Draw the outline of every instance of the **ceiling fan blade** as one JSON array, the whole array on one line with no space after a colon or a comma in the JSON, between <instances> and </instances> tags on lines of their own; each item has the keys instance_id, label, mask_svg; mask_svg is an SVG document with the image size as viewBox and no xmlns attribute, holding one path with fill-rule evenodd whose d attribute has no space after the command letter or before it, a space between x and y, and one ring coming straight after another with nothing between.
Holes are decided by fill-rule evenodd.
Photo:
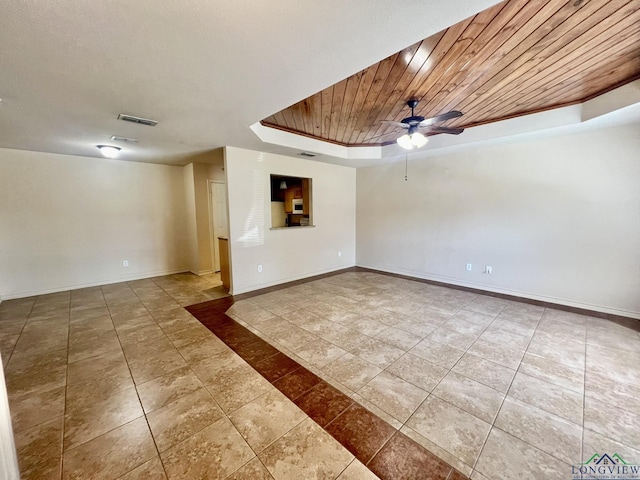
<instances>
[{"instance_id":1,"label":"ceiling fan blade","mask_svg":"<svg viewBox=\"0 0 640 480\"><path fill-rule=\"evenodd\" d=\"M366 139L366 142L372 142L380 138L381 138L394 134L394 132L396 132L396 135L399 135L399 132L395 131L391 131L383 134L378 135Z\"/></svg>"},{"instance_id":2,"label":"ceiling fan blade","mask_svg":"<svg viewBox=\"0 0 640 480\"><path fill-rule=\"evenodd\" d=\"M410 125L409 125L405 123L393 121L386 120L382 120L381 123L385 123L393 125L406 129L408 129Z\"/></svg>"},{"instance_id":3,"label":"ceiling fan blade","mask_svg":"<svg viewBox=\"0 0 640 480\"><path fill-rule=\"evenodd\" d=\"M435 123L441 122L462 116L463 114L462 112L454 110L431 118L426 119L420 122L419 126L429 126Z\"/></svg>"},{"instance_id":4,"label":"ceiling fan blade","mask_svg":"<svg viewBox=\"0 0 640 480\"><path fill-rule=\"evenodd\" d=\"M438 127L440 126L431 126L427 131L427 133L440 134L448 134L457 135L463 132L465 128Z\"/></svg>"}]
</instances>

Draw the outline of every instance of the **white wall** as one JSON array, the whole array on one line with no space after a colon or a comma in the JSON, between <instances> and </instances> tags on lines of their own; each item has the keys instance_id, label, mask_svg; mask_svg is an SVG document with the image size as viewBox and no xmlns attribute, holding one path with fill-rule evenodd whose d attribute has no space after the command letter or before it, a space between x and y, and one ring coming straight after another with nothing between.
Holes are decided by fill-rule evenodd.
<instances>
[{"instance_id":1,"label":"white wall","mask_svg":"<svg viewBox=\"0 0 640 480\"><path fill-rule=\"evenodd\" d=\"M230 241L233 294L237 294L292 280L352 266L355 262L355 169L290 157L229 147L225 147L225 163L229 199ZM312 178L313 216L314 228L295 228L271 230L270 174L277 174ZM257 267L261 263L264 272L258 274ZM342 256L338 258L338 251L342 251Z\"/></svg>"},{"instance_id":2,"label":"white wall","mask_svg":"<svg viewBox=\"0 0 640 480\"><path fill-rule=\"evenodd\" d=\"M0 149L0 298L9 298L187 270L188 268L183 167L168 166L4 149ZM123 259L129 260L129 268L122 265Z\"/></svg>"},{"instance_id":3,"label":"white wall","mask_svg":"<svg viewBox=\"0 0 640 480\"><path fill-rule=\"evenodd\" d=\"M3 370L0 366L0 479L5 480L19 480L20 476L13 434L11 417ZM1 357L0 359L0 365L3 365Z\"/></svg>"},{"instance_id":4,"label":"white wall","mask_svg":"<svg viewBox=\"0 0 640 480\"><path fill-rule=\"evenodd\" d=\"M640 317L640 125L618 127L499 146L489 146L450 155L409 160L409 181L404 181L405 162L357 170L357 265L613 313ZM493 275L482 274L485 265L493 266ZM472 272L465 272L465 263L473 263Z\"/></svg>"}]
</instances>

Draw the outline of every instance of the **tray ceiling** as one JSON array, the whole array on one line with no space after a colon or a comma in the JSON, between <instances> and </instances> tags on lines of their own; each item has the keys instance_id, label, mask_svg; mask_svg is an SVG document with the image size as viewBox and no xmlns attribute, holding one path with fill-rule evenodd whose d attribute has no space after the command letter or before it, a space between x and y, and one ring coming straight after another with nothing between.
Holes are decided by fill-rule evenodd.
<instances>
[{"instance_id":1,"label":"tray ceiling","mask_svg":"<svg viewBox=\"0 0 640 480\"><path fill-rule=\"evenodd\" d=\"M469 127L582 102L640 77L640 0L616 0L610 1L582 0L533 2L524 0L508 0L433 35L263 120L263 125L343 145L384 145L395 141L400 132L380 121L399 120L411 114L405 103L410 98L421 100L415 113L428 118L454 109L464 112L463 117L446 122L446 126Z\"/></svg>"}]
</instances>

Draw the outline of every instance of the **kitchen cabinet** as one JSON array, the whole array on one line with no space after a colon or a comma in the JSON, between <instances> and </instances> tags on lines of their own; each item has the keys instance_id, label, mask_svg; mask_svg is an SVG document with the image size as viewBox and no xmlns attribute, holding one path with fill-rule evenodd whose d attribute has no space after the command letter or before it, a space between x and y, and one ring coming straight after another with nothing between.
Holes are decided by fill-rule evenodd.
<instances>
[{"instance_id":1,"label":"kitchen cabinet","mask_svg":"<svg viewBox=\"0 0 640 480\"><path fill-rule=\"evenodd\" d=\"M302 184L289 187L284 192L284 209L285 213L289 214L293 213L293 201L297 199L302 199L303 203L303 210L302 214L309 215L311 210L310 179L306 178L301 178Z\"/></svg>"},{"instance_id":2,"label":"kitchen cabinet","mask_svg":"<svg viewBox=\"0 0 640 480\"><path fill-rule=\"evenodd\" d=\"M303 199L303 215L309 215L310 213L311 196L310 195L310 179L304 177L302 180L302 187L301 185L302 194L301 198Z\"/></svg>"},{"instance_id":3,"label":"kitchen cabinet","mask_svg":"<svg viewBox=\"0 0 640 480\"><path fill-rule=\"evenodd\" d=\"M304 192L303 185L299 186L294 186L289 188L285 190L285 206L284 204L285 213L293 213L293 199L304 199ZM303 182L307 179L303 179L302 178Z\"/></svg>"},{"instance_id":4,"label":"kitchen cabinet","mask_svg":"<svg viewBox=\"0 0 640 480\"><path fill-rule=\"evenodd\" d=\"M284 207L285 213L292 213L293 211L293 205L294 193L292 188L290 188L285 191L285 198Z\"/></svg>"}]
</instances>

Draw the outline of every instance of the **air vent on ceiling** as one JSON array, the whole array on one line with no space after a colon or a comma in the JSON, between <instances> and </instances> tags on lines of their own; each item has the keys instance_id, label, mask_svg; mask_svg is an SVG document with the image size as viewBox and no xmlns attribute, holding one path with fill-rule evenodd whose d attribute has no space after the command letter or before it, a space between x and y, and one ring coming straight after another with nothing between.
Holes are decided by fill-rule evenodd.
<instances>
[{"instance_id":1,"label":"air vent on ceiling","mask_svg":"<svg viewBox=\"0 0 640 480\"><path fill-rule=\"evenodd\" d=\"M125 114L119 114L118 119L134 123L150 126L156 126L158 122L157 121L143 118Z\"/></svg>"},{"instance_id":2,"label":"air vent on ceiling","mask_svg":"<svg viewBox=\"0 0 640 480\"><path fill-rule=\"evenodd\" d=\"M129 143L137 143L138 141L138 139L131 138L120 136L113 135L111 138L112 141L122 142Z\"/></svg>"},{"instance_id":3,"label":"air vent on ceiling","mask_svg":"<svg viewBox=\"0 0 640 480\"><path fill-rule=\"evenodd\" d=\"M317 156L317 154L311 152L305 151L303 151L298 155L311 158Z\"/></svg>"}]
</instances>

